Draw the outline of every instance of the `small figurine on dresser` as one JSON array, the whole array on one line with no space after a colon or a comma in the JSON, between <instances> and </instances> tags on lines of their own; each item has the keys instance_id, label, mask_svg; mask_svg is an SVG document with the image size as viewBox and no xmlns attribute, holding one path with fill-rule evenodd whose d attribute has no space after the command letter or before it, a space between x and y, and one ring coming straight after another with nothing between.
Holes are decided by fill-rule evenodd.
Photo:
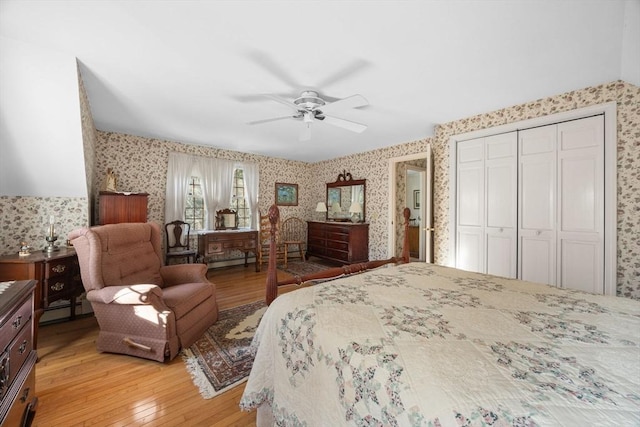
<instances>
[{"instance_id":1,"label":"small figurine on dresser","mask_svg":"<svg viewBox=\"0 0 640 427\"><path fill-rule=\"evenodd\" d=\"M25 241L21 242L21 248L20 246L19 256L27 256L31 254L31 248Z\"/></svg>"},{"instance_id":2,"label":"small figurine on dresser","mask_svg":"<svg viewBox=\"0 0 640 427\"><path fill-rule=\"evenodd\" d=\"M115 174L111 168L107 168L107 172L103 186L103 191L114 192L118 191L117 190L117 178Z\"/></svg>"}]
</instances>

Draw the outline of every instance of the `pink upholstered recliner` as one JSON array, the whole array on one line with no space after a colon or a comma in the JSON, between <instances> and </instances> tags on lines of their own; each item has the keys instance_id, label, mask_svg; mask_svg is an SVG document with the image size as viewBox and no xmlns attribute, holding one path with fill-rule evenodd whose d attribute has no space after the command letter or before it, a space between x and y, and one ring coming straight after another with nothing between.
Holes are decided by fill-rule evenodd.
<instances>
[{"instance_id":1,"label":"pink upholstered recliner","mask_svg":"<svg viewBox=\"0 0 640 427\"><path fill-rule=\"evenodd\" d=\"M78 229L68 234L78 254L82 280L88 300L91 304L100 327L97 345L99 351L121 353L161 361L170 360L176 356L181 349L192 345L218 318L218 309L214 285L206 279L206 266L202 264L163 265L164 256L161 246L162 237L159 226L154 223L124 223Z\"/></svg>"}]
</instances>

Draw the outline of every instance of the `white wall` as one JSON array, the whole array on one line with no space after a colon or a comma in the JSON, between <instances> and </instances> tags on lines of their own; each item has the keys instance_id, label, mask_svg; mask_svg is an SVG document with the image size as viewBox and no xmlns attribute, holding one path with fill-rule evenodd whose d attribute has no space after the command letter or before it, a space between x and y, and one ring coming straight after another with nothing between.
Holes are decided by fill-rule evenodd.
<instances>
[{"instance_id":1,"label":"white wall","mask_svg":"<svg viewBox=\"0 0 640 427\"><path fill-rule=\"evenodd\" d=\"M639 55L640 49L640 0L627 0L625 4L625 9L623 33L621 63L621 75L620 79L626 81L640 87L640 59Z\"/></svg>"},{"instance_id":2,"label":"white wall","mask_svg":"<svg viewBox=\"0 0 640 427\"><path fill-rule=\"evenodd\" d=\"M84 160L76 58L67 54L0 36L0 196L75 197L87 197Z\"/></svg>"}]
</instances>

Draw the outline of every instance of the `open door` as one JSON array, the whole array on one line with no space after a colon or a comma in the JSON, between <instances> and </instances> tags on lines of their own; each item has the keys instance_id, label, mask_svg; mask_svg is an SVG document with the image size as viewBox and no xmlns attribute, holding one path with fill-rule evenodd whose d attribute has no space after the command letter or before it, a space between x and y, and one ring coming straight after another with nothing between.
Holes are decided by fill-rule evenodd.
<instances>
[{"instance_id":1,"label":"open door","mask_svg":"<svg viewBox=\"0 0 640 427\"><path fill-rule=\"evenodd\" d=\"M408 207L411 211L409 232L411 259L429 262L433 262L433 241L431 147L428 146L427 152L389 159L389 239L388 252L389 256L400 256L402 247L404 227L402 214L403 208Z\"/></svg>"}]
</instances>

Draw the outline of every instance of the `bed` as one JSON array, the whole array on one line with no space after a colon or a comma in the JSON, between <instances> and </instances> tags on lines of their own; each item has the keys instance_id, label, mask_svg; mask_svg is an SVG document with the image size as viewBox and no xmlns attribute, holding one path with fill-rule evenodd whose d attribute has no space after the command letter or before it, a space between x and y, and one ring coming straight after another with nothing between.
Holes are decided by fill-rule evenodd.
<instances>
[{"instance_id":1,"label":"bed","mask_svg":"<svg viewBox=\"0 0 640 427\"><path fill-rule=\"evenodd\" d=\"M255 361L239 406L245 410L258 409L258 425L317 426L364 425L416 426L640 426L640 302L624 298L595 295L423 263L388 263L381 267L303 288L274 298L261 321L254 338Z\"/></svg>"}]
</instances>

